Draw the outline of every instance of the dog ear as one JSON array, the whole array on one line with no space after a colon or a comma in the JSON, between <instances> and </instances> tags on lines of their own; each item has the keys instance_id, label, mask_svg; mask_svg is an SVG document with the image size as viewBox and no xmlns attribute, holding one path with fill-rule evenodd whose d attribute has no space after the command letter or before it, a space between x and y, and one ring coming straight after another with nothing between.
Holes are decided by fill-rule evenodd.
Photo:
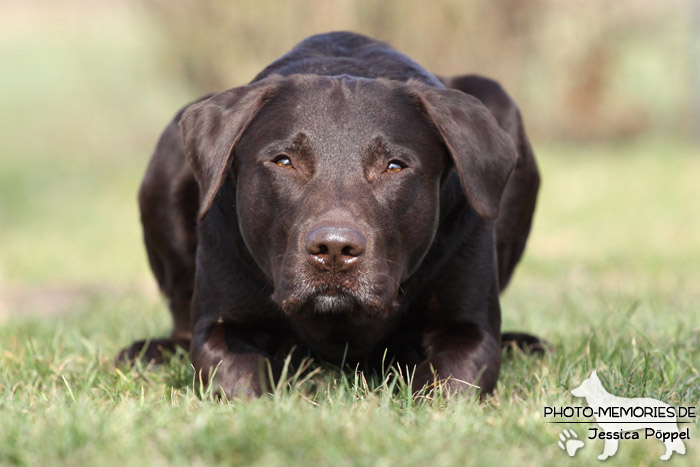
<instances>
[{"instance_id":1,"label":"dog ear","mask_svg":"<svg viewBox=\"0 0 700 467\"><path fill-rule=\"evenodd\" d=\"M210 208L222 184L229 166L235 146L248 126L266 102L274 96L281 77L272 77L263 81L225 91L190 106L183 114L179 123L184 152L199 186L200 194L199 219L203 218Z\"/></svg>"},{"instance_id":2,"label":"dog ear","mask_svg":"<svg viewBox=\"0 0 700 467\"><path fill-rule=\"evenodd\" d=\"M458 90L433 88L412 82L410 89L440 134L454 163L463 191L469 203L482 218L492 220L498 217L500 201L507 183L514 169L517 159L517 152L512 138L500 128L498 123L489 110L476 98Z\"/></svg>"}]
</instances>

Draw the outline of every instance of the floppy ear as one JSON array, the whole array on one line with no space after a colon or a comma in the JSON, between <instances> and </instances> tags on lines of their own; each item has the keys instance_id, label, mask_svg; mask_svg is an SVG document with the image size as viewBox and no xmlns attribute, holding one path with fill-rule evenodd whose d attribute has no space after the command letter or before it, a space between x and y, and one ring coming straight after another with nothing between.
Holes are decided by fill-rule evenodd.
<instances>
[{"instance_id":1,"label":"floppy ear","mask_svg":"<svg viewBox=\"0 0 700 467\"><path fill-rule=\"evenodd\" d=\"M433 88L413 83L412 91L439 132L453 161L464 193L469 203L482 218L492 220L498 217L500 201L509 178L514 169L517 158L517 152L512 138L502 130L489 110L477 99L458 90Z\"/></svg>"},{"instance_id":2,"label":"floppy ear","mask_svg":"<svg viewBox=\"0 0 700 467\"><path fill-rule=\"evenodd\" d=\"M225 91L190 106L183 114L179 123L184 152L196 178L200 191L199 219L203 218L210 208L223 182L227 169L230 165L233 149L250 123L265 103L274 95L281 77L272 77L263 81Z\"/></svg>"}]
</instances>

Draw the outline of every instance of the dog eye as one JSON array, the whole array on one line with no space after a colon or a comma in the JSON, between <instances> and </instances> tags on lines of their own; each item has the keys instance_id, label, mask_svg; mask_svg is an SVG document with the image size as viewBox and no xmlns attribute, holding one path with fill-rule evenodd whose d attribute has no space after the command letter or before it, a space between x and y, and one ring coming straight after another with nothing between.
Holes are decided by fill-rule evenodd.
<instances>
[{"instance_id":1,"label":"dog eye","mask_svg":"<svg viewBox=\"0 0 700 467\"><path fill-rule=\"evenodd\" d=\"M272 162L283 168L293 168L293 166L290 158L286 155L282 154L283 155L278 155Z\"/></svg>"},{"instance_id":2,"label":"dog eye","mask_svg":"<svg viewBox=\"0 0 700 467\"><path fill-rule=\"evenodd\" d=\"M406 168L406 165L402 162L397 160L393 160L388 163L386 171L388 173L395 173L399 172L405 168Z\"/></svg>"}]
</instances>

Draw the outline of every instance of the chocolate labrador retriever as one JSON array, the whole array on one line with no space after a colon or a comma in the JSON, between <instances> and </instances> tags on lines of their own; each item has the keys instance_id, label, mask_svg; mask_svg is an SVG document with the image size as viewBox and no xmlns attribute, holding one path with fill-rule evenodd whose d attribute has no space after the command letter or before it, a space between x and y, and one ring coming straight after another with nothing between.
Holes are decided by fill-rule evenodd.
<instances>
[{"instance_id":1,"label":"chocolate labrador retriever","mask_svg":"<svg viewBox=\"0 0 700 467\"><path fill-rule=\"evenodd\" d=\"M169 338L137 342L122 351L118 359L130 360L140 355L158 361L177 346L189 349L194 368L207 380L216 368L214 381L228 396L266 392L266 364L278 369L280 357L292 345L304 347L322 360L373 363L389 356L403 365L416 365L412 383L416 390L438 378L453 392L477 385L483 394L493 390L500 372L502 338L499 294L506 286L528 238L539 182L537 166L516 105L495 81L473 75L440 79L384 43L357 34L342 32L311 36L261 72L250 84L204 98L180 111L160 138L138 194L149 262L174 316L174 330ZM509 335L522 346L538 342L532 335Z\"/></svg>"}]
</instances>

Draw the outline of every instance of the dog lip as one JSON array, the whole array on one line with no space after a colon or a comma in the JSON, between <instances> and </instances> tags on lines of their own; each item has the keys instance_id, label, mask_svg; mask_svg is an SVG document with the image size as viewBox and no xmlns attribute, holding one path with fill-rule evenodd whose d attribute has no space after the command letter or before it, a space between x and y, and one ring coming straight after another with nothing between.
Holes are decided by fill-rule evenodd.
<instances>
[{"instance_id":1,"label":"dog lip","mask_svg":"<svg viewBox=\"0 0 700 467\"><path fill-rule=\"evenodd\" d=\"M370 282L369 278L362 276L357 280L351 280L347 277L332 275L325 277L310 277L303 275L297 275L294 281L284 281L276 287L271 296L272 301L278 304L285 315L289 317L297 316L301 317L342 316L355 316L366 315L375 319L384 319L398 308L397 298L389 283L385 284L379 277Z\"/></svg>"}]
</instances>

